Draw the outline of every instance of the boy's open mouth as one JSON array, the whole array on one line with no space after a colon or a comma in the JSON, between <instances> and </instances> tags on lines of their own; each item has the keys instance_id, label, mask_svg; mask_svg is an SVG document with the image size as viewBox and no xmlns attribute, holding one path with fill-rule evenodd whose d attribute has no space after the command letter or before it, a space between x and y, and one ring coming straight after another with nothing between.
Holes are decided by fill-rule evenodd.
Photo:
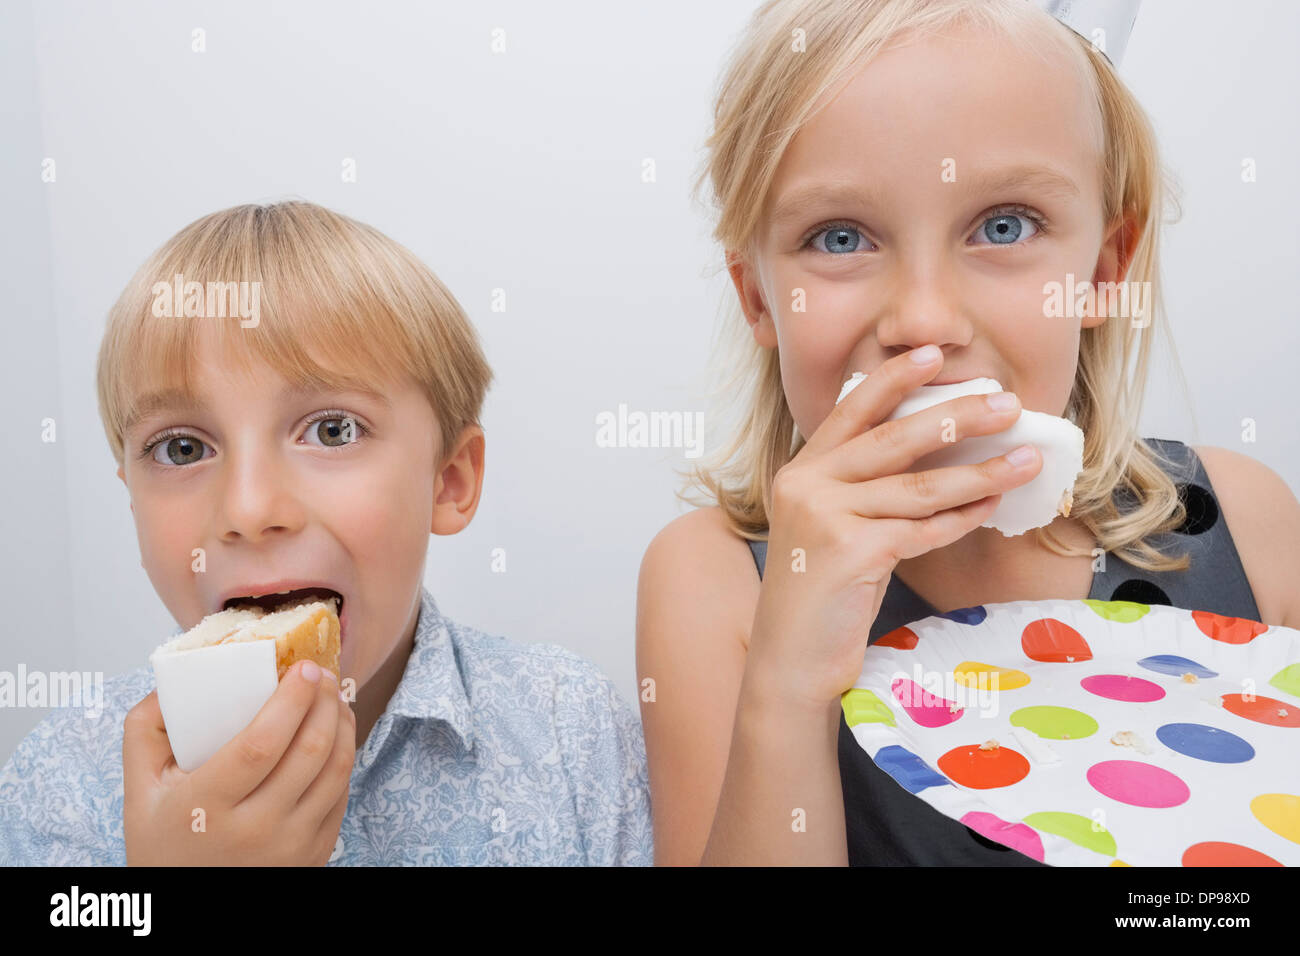
<instances>
[{"instance_id":1,"label":"boy's open mouth","mask_svg":"<svg viewBox=\"0 0 1300 956\"><path fill-rule=\"evenodd\" d=\"M266 594L237 596L226 599L222 606L222 610L240 606L255 606L270 612L286 604L299 604L317 600L328 602L332 597L336 602L336 610L341 614L343 609L344 599L341 593L328 588L313 586Z\"/></svg>"}]
</instances>

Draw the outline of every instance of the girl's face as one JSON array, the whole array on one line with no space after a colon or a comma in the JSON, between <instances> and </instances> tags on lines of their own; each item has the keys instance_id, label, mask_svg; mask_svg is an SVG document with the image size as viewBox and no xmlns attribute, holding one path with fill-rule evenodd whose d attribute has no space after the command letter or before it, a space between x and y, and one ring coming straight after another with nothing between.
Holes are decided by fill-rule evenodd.
<instances>
[{"instance_id":1,"label":"girl's face","mask_svg":"<svg viewBox=\"0 0 1300 956\"><path fill-rule=\"evenodd\" d=\"M834 405L842 384L855 371L872 372L891 356L931 342L944 349L944 365L930 385L990 376L1020 396L1022 407L1061 416L1067 404L1076 369L1081 328L1099 324L1099 319L1044 317L1045 283L1117 281L1119 230L1103 228L1100 189L1101 135L1099 109L1074 66L1058 60L1048 65L1004 39L966 31L889 47L799 131L780 163L750 255L736 259L730 269L757 342L778 348L786 398L801 434L810 437Z\"/></svg>"}]
</instances>

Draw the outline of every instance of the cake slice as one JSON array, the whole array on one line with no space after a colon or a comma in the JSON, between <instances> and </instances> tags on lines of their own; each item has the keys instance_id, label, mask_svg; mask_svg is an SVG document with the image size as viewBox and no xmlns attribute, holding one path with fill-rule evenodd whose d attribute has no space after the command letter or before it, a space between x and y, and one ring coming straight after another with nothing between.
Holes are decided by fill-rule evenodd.
<instances>
[{"instance_id":1,"label":"cake slice","mask_svg":"<svg viewBox=\"0 0 1300 956\"><path fill-rule=\"evenodd\" d=\"M164 654L244 641L273 640L276 646L277 680L282 679L289 668L298 660L311 660L340 677L340 626L334 599L280 605L272 611L249 605L235 607L209 615L188 632L159 647L156 653Z\"/></svg>"}]
</instances>

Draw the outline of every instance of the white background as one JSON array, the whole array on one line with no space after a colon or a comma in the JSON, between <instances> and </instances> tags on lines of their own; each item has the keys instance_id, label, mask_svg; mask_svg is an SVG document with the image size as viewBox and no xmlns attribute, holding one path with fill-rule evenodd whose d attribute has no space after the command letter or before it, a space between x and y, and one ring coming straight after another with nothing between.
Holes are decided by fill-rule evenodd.
<instances>
[{"instance_id":1,"label":"white background","mask_svg":"<svg viewBox=\"0 0 1300 956\"><path fill-rule=\"evenodd\" d=\"M0 284L7 310L0 382L9 423L3 452L0 667L121 672L136 667L175 626L142 571L131 515L97 416L92 369L107 310L138 265L171 234L201 215L239 203L305 197L370 223L411 248L445 281L475 322L498 380L486 402L487 476L478 516L461 536L431 539L426 580L447 616L521 642L558 642L595 661L635 708L634 615L637 569L647 541L682 509L673 497L681 450L597 448L595 416L616 409L707 411L709 345L727 283L706 214L688 199L724 57L758 3L748 0L640 3L26 2L8 1L0 14L0 97L2 101ZM1246 451L1300 489L1300 442L1295 425L1297 314L1297 57L1300 5L1283 0L1224 3L1146 0L1121 70L1153 118L1169 165L1185 188L1184 221L1167 229L1164 264L1168 307L1195 408L1187 408L1159 352L1141 434ZM0 760L45 711L0 710ZM1242 157L1258 161L1258 183L1240 182ZM1242 418L1257 419L1258 443L1241 443ZM342 158L356 158L358 182L340 182ZM508 312L490 311L491 289L507 289ZM490 554L505 547L508 573L491 573ZM44 417L57 420L57 443L39 440ZM492 29L506 30L507 53L491 53ZM57 182L40 181L43 158L57 160ZM193 28L206 29L206 53L190 52ZM655 159L657 182L641 182L642 159Z\"/></svg>"}]
</instances>

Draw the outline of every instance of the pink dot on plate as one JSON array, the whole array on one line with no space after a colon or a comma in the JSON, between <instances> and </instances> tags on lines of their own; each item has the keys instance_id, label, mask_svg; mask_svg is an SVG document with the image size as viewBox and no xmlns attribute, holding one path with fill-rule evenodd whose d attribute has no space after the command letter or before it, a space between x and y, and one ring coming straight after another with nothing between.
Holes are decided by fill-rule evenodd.
<instances>
[{"instance_id":1,"label":"pink dot on plate","mask_svg":"<svg viewBox=\"0 0 1300 956\"><path fill-rule=\"evenodd\" d=\"M1000 843L1027 856L1040 862L1044 862L1045 853L1041 838L1034 829L1023 823L1011 824L990 813L979 811L971 811L961 817L960 822L987 839Z\"/></svg>"},{"instance_id":2,"label":"pink dot on plate","mask_svg":"<svg viewBox=\"0 0 1300 956\"><path fill-rule=\"evenodd\" d=\"M1081 686L1090 693L1108 699L1127 702L1149 702L1162 699L1165 695L1165 690L1153 682L1140 678L1121 675L1108 674L1086 677L1080 681Z\"/></svg>"},{"instance_id":3,"label":"pink dot on plate","mask_svg":"<svg viewBox=\"0 0 1300 956\"><path fill-rule=\"evenodd\" d=\"M1087 770L1087 780L1098 792L1119 802L1134 806L1152 808L1165 808L1181 805L1189 799L1190 791L1186 783L1173 773L1156 766L1138 761L1111 760L1097 763Z\"/></svg>"},{"instance_id":4,"label":"pink dot on plate","mask_svg":"<svg viewBox=\"0 0 1300 956\"><path fill-rule=\"evenodd\" d=\"M964 711L955 702L928 692L919 684L907 678L898 678L891 683L891 690L896 698L911 718L922 727L931 728L943 726L959 719Z\"/></svg>"}]
</instances>

